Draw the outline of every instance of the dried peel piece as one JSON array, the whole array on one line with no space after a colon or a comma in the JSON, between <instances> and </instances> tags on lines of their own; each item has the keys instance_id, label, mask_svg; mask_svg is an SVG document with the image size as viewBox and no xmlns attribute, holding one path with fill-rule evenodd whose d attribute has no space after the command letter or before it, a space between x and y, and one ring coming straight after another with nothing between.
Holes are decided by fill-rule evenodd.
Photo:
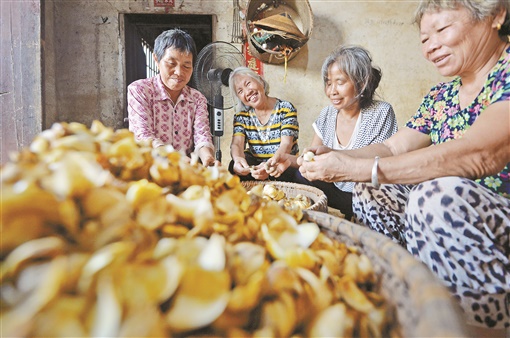
<instances>
[{"instance_id":1,"label":"dried peel piece","mask_svg":"<svg viewBox=\"0 0 510 338\"><path fill-rule=\"evenodd\" d=\"M239 242L229 248L229 246L227 246L228 263L231 276L236 284L246 284L252 275L260 271L265 272L270 263L266 259L266 251L263 246L250 242Z\"/></svg>"},{"instance_id":2,"label":"dried peel piece","mask_svg":"<svg viewBox=\"0 0 510 338\"><path fill-rule=\"evenodd\" d=\"M296 307L293 298L289 293L283 292L276 297L276 298L266 301L262 304L261 315L261 322L260 326L262 330L267 327L274 331L277 337L289 337L294 330L297 323Z\"/></svg>"},{"instance_id":3,"label":"dried peel piece","mask_svg":"<svg viewBox=\"0 0 510 338\"><path fill-rule=\"evenodd\" d=\"M319 312L310 325L307 330L308 337L345 337L352 336L354 323L349 318L346 313L347 311L345 304L341 303L336 303Z\"/></svg>"},{"instance_id":4,"label":"dried peel piece","mask_svg":"<svg viewBox=\"0 0 510 338\"><path fill-rule=\"evenodd\" d=\"M374 306L363 292L359 288L351 277L347 276L343 276L338 280L337 285L340 291L340 293L345 302L358 311L366 314L373 310Z\"/></svg>"},{"instance_id":5,"label":"dried peel piece","mask_svg":"<svg viewBox=\"0 0 510 338\"><path fill-rule=\"evenodd\" d=\"M54 299L52 303L34 317L34 324L29 336L36 337L84 337L89 335L87 328L81 319L88 309L86 297L80 297L68 295L59 295L59 297Z\"/></svg>"},{"instance_id":6,"label":"dried peel piece","mask_svg":"<svg viewBox=\"0 0 510 338\"><path fill-rule=\"evenodd\" d=\"M304 223L296 226L290 226L283 229L279 226L273 226L273 229L263 224L261 228L262 237L266 242L266 247L271 254L276 259L285 259L287 250L292 250L299 247L302 248L308 248L316 239L320 232L319 227L314 223Z\"/></svg>"},{"instance_id":7,"label":"dried peel piece","mask_svg":"<svg viewBox=\"0 0 510 338\"><path fill-rule=\"evenodd\" d=\"M250 276L246 284L242 284L235 286L232 290L230 298L228 303L227 310L233 313L242 313L246 311L250 311L254 309L258 304L262 295L264 278L264 271L258 271Z\"/></svg>"},{"instance_id":8,"label":"dried peel piece","mask_svg":"<svg viewBox=\"0 0 510 338\"><path fill-rule=\"evenodd\" d=\"M126 198L129 203L136 209L145 203L153 200L162 195L163 189L158 185L154 183L150 182L146 179L143 179L132 183L129 187L126 193Z\"/></svg>"},{"instance_id":9,"label":"dried peel piece","mask_svg":"<svg viewBox=\"0 0 510 338\"><path fill-rule=\"evenodd\" d=\"M163 316L159 310L151 304L138 304L135 306L130 307L124 311L121 325L119 329L118 337L163 337L168 336L168 333L164 323Z\"/></svg>"},{"instance_id":10,"label":"dried peel piece","mask_svg":"<svg viewBox=\"0 0 510 338\"><path fill-rule=\"evenodd\" d=\"M190 331L204 327L210 324L218 318L223 312L227 306L229 298L230 282L230 275L225 271L207 271L195 266L186 268L178 290L174 297L173 303L166 316L166 321L172 331L179 332Z\"/></svg>"},{"instance_id":11,"label":"dried peel piece","mask_svg":"<svg viewBox=\"0 0 510 338\"><path fill-rule=\"evenodd\" d=\"M53 257L63 253L66 246L64 240L55 236L48 237L45 237L28 241L16 247L1 264L1 281L15 274L22 264L29 260Z\"/></svg>"},{"instance_id":12,"label":"dried peel piece","mask_svg":"<svg viewBox=\"0 0 510 338\"><path fill-rule=\"evenodd\" d=\"M134 243L124 242L116 242L111 244L110 244L103 247L92 255L83 268L78 284L78 289L80 293L84 293L88 291L93 281L96 274L107 266L116 261L123 261L132 253L135 247Z\"/></svg>"},{"instance_id":13,"label":"dried peel piece","mask_svg":"<svg viewBox=\"0 0 510 338\"><path fill-rule=\"evenodd\" d=\"M91 336L96 337L117 337L119 332L122 318L122 308L117 295L116 292L113 281L113 277L109 274L102 274L98 277L97 286L97 295L94 320L91 329Z\"/></svg>"},{"instance_id":14,"label":"dried peel piece","mask_svg":"<svg viewBox=\"0 0 510 338\"><path fill-rule=\"evenodd\" d=\"M225 239L223 236L216 234L212 234L208 242L200 254L198 258L198 264L203 270L210 271L224 271L226 264L225 243Z\"/></svg>"},{"instance_id":15,"label":"dried peel piece","mask_svg":"<svg viewBox=\"0 0 510 338\"><path fill-rule=\"evenodd\" d=\"M15 307L2 313L0 318L2 323L2 334L6 336L26 336L30 328L34 316L58 295L63 281L65 277L65 257L61 256L54 259L47 265L47 269L39 277L39 282L37 287L33 290Z\"/></svg>"}]
</instances>

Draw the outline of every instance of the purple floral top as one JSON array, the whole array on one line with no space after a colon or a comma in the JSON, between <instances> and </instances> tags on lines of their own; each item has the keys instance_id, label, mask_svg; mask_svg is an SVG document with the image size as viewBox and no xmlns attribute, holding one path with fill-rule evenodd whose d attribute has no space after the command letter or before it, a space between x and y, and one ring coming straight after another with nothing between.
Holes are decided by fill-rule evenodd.
<instances>
[{"instance_id":1,"label":"purple floral top","mask_svg":"<svg viewBox=\"0 0 510 338\"><path fill-rule=\"evenodd\" d=\"M460 77L455 78L451 82L441 83L433 88L424 98L416 114L407 122L406 126L429 135L433 144L439 144L449 140L461 138L466 131L475 121L485 108L494 103L501 101L510 101L510 46L505 51L490 73L482 90L472 104L464 109L460 109L458 95L461 83ZM475 180L481 185L505 197L510 198L509 162L500 173Z\"/></svg>"},{"instance_id":2,"label":"purple floral top","mask_svg":"<svg viewBox=\"0 0 510 338\"><path fill-rule=\"evenodd\" d=\"M206 97L198 91L188 86L184 87L174 107L164 87L159 74L150 78L135 81L128 86L128 108L129 128L138 140L152 139L155 147L168 144L172 145L176 150L182 150L188 155L204 146L214 148L209 123L209 116Z\"/></svg>"}]
</instances>

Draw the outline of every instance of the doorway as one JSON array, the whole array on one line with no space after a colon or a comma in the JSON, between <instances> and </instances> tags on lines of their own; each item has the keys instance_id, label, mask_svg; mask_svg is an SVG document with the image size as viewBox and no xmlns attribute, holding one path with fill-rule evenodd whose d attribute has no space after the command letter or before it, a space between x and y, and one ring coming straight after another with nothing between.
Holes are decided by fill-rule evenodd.
<instances>
[{"instance_id":1,"label":"doorway","mask_svg":"<svg viewBox=\"0 0 510 338\"><path fill-rule=\"evenodd\" d=\"M195 42L197 50L197 54L208 44L212 42L212 15L190 15L168 14L124 14L125 40L125 67L126 81L124 91L130 83L139 79L146 78L155 75L157 71L152 58L152 54L156 37L164 31L170 29L179 28L188 32L193 38ZM128 128L127 121L127 109L124 114L124 127ZM192 77L189 84L191 87L196 88Z\"/></svg>"}]
</instances>

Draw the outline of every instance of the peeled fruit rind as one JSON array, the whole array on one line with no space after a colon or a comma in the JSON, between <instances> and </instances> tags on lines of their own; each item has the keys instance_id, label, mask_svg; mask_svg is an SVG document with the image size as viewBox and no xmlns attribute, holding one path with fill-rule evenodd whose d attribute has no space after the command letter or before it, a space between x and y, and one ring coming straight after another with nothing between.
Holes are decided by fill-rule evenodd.
<instances>
[{"instance_id":1,"label":"peeled fruit rind","mask_svg":"<svg viewBox=\"0 0 510 338\"><path fill-rule=\"evenodd\" d=\"M228 273L224 271L207 271L197 267L188 267L185 272L182 278L181 283L171 307L166 317L167 322L172 330L179 332L197 329L208 325L218 318L227 306L229 299L230 281L230 277Z\"/></svg>"},{"instance_id":2,"label":"peeled fruit rind","mask_svg":"<svg viewBox=\"0 0 510 338\"><path fill-rule=\"evenodd\" d=\"M238 177L223 167L205 167L169 146L152 147L152 140L137 141L127 129L113 130L94 120L90 129L79 123L57 123L37 136L31 146L10 156L10 161L0 167L1 192L0 207L2 230L0 318L3 336L22 337L136 337L181 337L190 336L261 337L350 336L399 337L397 320L390 304L381 291L381 283L368 256L353 247L328 237L315 223L303 221L305 210L312 201L301 194L291 198L275 184L258 184L248 193Z\"/></svg>"},{"instance_id":3,"label":"peeled fruit rind","mask_svg":"<svg viewBox=\"0 0 510 338\"><path fill-rule=\"evenodd\" d=\"M315 154L313 152L309 151L303 154L303 160L307 162L313 161Z\"/></svg>"}]
</instances>

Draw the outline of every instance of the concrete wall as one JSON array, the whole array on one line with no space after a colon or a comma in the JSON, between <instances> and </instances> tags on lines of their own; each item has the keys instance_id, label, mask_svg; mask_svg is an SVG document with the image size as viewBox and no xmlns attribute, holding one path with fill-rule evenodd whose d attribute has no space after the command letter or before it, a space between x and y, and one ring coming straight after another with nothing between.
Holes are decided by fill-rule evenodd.
<instances>
[{"instance_id":1,"label":"concrete wall","mask_svg":"<svg viewBox=\"0 0 510 338\"><path fill-rule=\"evenodd\" d=\"M228 34L232 19L232 1L176 1L175 7L170 9L154 6L154 1L109 1L105 0L83 1L54 0L47 9L46 16L53 18L46 23L53 33L52 42L53 50L46 49L45 61L48 71L48 87L53 85L55 89L47 91L47 115L46 126L56 121L77 121L89 125L95 119L101 120L105 125L116 128L122 128L125 111L125 92L126 88L124 67L124 29L121 14L137 13L142 14L164 14L165 12L175 14L203 14L216 15L215 35L218 40L230 39Z\"/></svg>"},{"instance_id":2,"label":"concrete wall","mask_svg":"<svg viewBox=\"0 0 510 338\"><path fill-rule=\"evenodd\" d=\"M289 100L297 107L299 113L301 149L311 143L313 132L311 125L323 107L329 103L324 91L320 71L323 61L335 46L342 44L356 44L364 46L371 52L374 64L381 68L383 75L378 91L380 98L391 103L397 115L399 125L403 125L408 118L415 112L423 96L431 86L442 79L421 55L418 28L411 23L417 2L409 1L370 1L312 0L310 2L314 15L314 26L311 38L304 49L290 62L286 82L283 82L283 66L265 66L265 77L272 85L271 94Z\"/></svg>"},{"instance_id":3,"label":"concrete wall","mask_svg":"<svg viewBox=\"0 0 510 338\"><path fill-rule=\"evenodd\" d=\"M55 0L45 2L44 19L44 117L42 124L45 129L56 121L77 121L89 125L95 119L99 119L108 126L121 129L125 112L125 95L123 34L122 13L132 13L213 14L216 20L213 28L215 40L231 41L233 14L233 0L176 0L173 8L154 7L154 0L109 0L81 1ZM405 0L379 1L310 0L310 4L314 15L314 27L309 43L288 63L286 82L284 82L284 65L264 65L264 73L271 86L270 94L292 102L298 109L301 128L300 141L301 149L310 144L313 134L311 125L321 109L328 101L324 93L320 70L323 60L335 46L346 43L364 45L372 54L374 63L382 68L383 77L379 90L380 97L392 104L397 114L400 126L415 111L422 97L430 87L441 79L434 69L422 58L417 28L410 23L416 3ZM226 111L225 134L221 141L224 163L230 159L229 148L231 135L232 111ZM246 8L248 0L240 0L240 6Z\"/></svg>"},{"instance_id":4,"label":"concrete wall","mask_svg":"<svg viewBox=\"0 0 510 338\"><path fill-rule=\"evenodd\" d=\"M42 130L42 103L41 64L40 60L41 50L41 8L39 0L27 0L25 1L0 1L0 136L1 140L0 153L0 163L6 162L9 153L29 144L35 135Z\"/></svg>"}]
</instances>

